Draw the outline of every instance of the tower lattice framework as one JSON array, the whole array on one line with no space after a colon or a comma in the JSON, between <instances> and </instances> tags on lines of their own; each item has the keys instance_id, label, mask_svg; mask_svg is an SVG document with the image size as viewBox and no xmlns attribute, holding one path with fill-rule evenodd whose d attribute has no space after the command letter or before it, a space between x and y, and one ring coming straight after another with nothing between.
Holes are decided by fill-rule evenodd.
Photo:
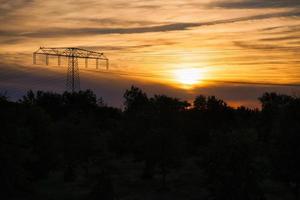
<instances>
[{"instance_id":1,"label":"tower lattice framework","mask_svg":"<svg viewBox=\"0 0 300 200\"><path fill-rule=\"evenodd\" d=\"M68 58L68 68L67 72L66 87L67 91L73 91L71 92L79 91L80 89L80 80L79 71L78 62L78 58L74 56Z\"/></svg>"},{"instance_id":2,"label":"tower lattice framework","mask_svg":"<svg viewBox=\"0 0 300 200\"><path fill-rule=\"evenodd\" d=\"M108 70L109 65L109 61L107 57L102 53L83 49L77 48L52 48L40 47L38 50L33 53L33 63L36 64L36 56L39 55L44 55L46 64L47 66L49 63L49 57L57 57L57 62L59 67L61 64L61 57L65 57L68 58L68 66L66 84L66 90L69 91L75 92L80 90L80 77L79 72L78 59L85 59L85 68L89 67L88 66L88 60L92 59L96 60L96 69L98 69L99 65L99 60L102 60L106 62L106 69Z\"/></svg>"}]
</instances>

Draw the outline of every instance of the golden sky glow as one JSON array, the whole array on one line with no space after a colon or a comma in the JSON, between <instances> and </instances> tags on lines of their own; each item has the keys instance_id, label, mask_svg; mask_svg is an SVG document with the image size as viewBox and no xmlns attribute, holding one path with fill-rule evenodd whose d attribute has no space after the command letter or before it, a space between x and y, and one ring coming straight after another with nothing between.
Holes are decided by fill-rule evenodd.
<instances>
[{"instance_id":1,"label":"golden sky glow","mask_svg":"<svg viewBox=\"0 0 300 200\"><path fill-rule=\"evenodd\" d=\"M40 46L53 47L80 47L104 52L110 59L111 71L121 71L132 75L130 79L156 83L166 84L172 87L192 90L209 82L258 83L284 84L295 85L300 84L300 0L294 0L189 0L105 0L48 0L0 0L0 49L1 63L21 64L31 66L31 53Z\"/></svg>"},{"instance_id":2,"label":"golden sky glow","mask_svg":"<svg viewBox=\"0 0 300 200\"><path fill-rule=\"evenodd\" d=\"M178 69L173 71L174 75L174 78L177 84L182 84L183 88L187 88L188 89L194 86L195 85L199 84L202 80L204 75L201 69L195 68L185 68L183 69Z\"/></svg>"}]
</instances>

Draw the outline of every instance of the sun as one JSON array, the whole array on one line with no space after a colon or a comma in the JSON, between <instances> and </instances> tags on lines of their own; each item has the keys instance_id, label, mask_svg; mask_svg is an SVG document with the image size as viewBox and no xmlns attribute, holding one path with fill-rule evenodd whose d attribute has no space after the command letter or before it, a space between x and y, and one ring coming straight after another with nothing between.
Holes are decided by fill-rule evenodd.
<instances>
[{"instance_id":1,"label":"sun","mask_svg":"<svg viewBox=\"0 0 300 200\"><path fill-rule=\"evenodd\" d=\"M187 69L178 69L173 71L175 80L179 83L185 86L193 86L199 83L200 83L203 78L203 74L201 69L193 68L189 68Z\"/></svg>"}]
</instances>

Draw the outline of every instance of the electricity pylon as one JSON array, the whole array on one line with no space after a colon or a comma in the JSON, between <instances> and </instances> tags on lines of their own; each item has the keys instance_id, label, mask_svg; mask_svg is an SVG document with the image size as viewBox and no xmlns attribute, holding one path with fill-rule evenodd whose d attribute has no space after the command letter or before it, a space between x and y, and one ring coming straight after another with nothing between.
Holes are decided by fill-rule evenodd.
<instances>
[{"instance_id":1,"label":"electricity pylon","mask_svg":"<svg viewBox=\"0 0 300 200\"><path fill-rule=\"evenodd\" d=\"M99 65L99 60L104 60L106 63L106 68L108 71L109 63L109 59L102 53L87 50L78 48L52 48L40 47L38 50L33 53L33 63L36 64L36 55L45 55L45 61L46 65L49 65L49 56L52 56L57 57L58 61L58 66L62 65L61 64L61 57L65 57L68 58L68 68L67 72L66 89L73 92L80 90L80 80L78 63L78 59L80 58L85 59L85 66L87 69L88 65L88 59L92 59L96 60L96 69L98 69Z\"/></svg>"}]
</instances>

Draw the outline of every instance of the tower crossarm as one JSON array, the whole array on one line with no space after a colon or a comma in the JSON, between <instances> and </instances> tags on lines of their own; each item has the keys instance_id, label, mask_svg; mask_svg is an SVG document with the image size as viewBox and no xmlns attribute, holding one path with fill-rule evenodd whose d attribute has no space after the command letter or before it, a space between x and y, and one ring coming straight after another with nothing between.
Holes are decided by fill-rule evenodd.
<instances>
[{"instance_id":1,"label":"tower crossarm","mask_svg":"<svg viewBox=\"0 0 300 200\"><path fill-rule=\"evenodd\" d=\"M80 90L80 81L79 72L78 59L81 58L85 59L85 68L89 67L88 66L88 59L92 59L96 60L96 69L98 69L99 65L99 60L104 60L106 63L106 68L108 71L109 63L109 59L102 53L83 49L79 48L69 47L62 47L54 48L40 47L39 49L34 52L33 53L33 63L36 64L36 57L37 55L41 55L45 56L46 65L50 64L49 63L49 56L57 57L58 65L59 67L61 64L61 57L66 57L68 61L68 68L66 86L67 90L70 91L74 92L75 91Z\"/></svg>"},{"instance_id":2,"label":"tower crossarm","mask_svg":"<svg viewBox=\"0 0 300 200\"><path fill-rule=\"evenodd\" d=\"M73 57L80 58L92 59L96 59L108 61L108 58L102 53L88 50L77 48L60 48L62 47L56 48L51 48L41 47L36 51L33 53L37 55L39 54L53 56Z\"/></svg>"}]
</instances>

